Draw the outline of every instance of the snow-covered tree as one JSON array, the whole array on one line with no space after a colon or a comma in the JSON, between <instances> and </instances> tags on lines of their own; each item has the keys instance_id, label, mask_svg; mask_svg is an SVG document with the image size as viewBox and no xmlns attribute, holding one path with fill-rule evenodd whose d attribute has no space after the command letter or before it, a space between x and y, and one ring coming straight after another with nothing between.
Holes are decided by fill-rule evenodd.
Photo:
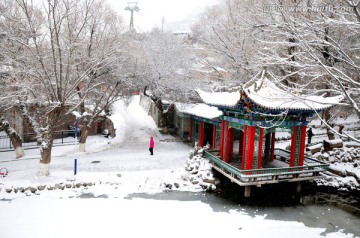
<instances>
[{"instance_id":1,"label":"snow-covered tree","mask_svg":"<svg viewBox=\"0 0 360 238\"><path fill-rule=\"evenodd\" d=\"M189 76L189 69L191 61L192 53L191 47L184 43L184 39L168 32L164 32L155 28L150 34L146 35L142 41L142 52L143 58L140 63L144 75L139 75L142 79L143 89L144 95L149 96L156 105L158 109L162 112L162 117L160 122L162 127L167 127L167 108L163 107L162 100L179 101L186 100L188 91L193 90L193 81Z\"/></svg>"},{"instance_id":2,"label":"snow-covered tree","mask_svg":"<svg viewBox=\"0 0 360 238\"><path fill-rule=\"evenodd\" d=\"M85 144L88 136L88 132L91 127L96 121L97 117L102 114L107 115L112 104L121 97L127 96L130 93L129 86L133 83L125 78L129 73L128 65L131 63L131 53L129 50L129 39L123 35L123 23L120 17L107 9L103 9L104 11L100 14L98 18L93 18L88 24L91 33L89 37L87 46L85 50L88 58L93 58L99 55L107 54L106 58L102 61L102 66L92 71L85 83L81 82L76 88L80 101L79 110L81 114L81 134L79 151L85 151ZM86 70L87 64L78 66L79 73Z\"/></svg>"},{"instance_id":3,"label":"snow-covered tree","mask_svg":"<svg viewBox=\"0 0 360 238\"><path fill-rule=\"evenodd\" d=\"M219 4L205 10L198 22L192 26L192 33L196 40L206 49L210 52L214 52L218 63L220 63L222 68L231 73L234 80L230 80L223 82L225 84L229 81L245 82L260 70L256 67L255 54L260 44L250 35L257 34L257 30L250 27L256 21L255 16L258 10L254 6L259 0L250 1L246 0L222 0Z\"/></svg>"},{"instance_id":4,"label":"snow-covered tree","mask_svg":"<svg viewBox=\"0 0 360 238\"><path fill-rule=\"evenodd\" d=\"M13 107L12 100L16 99L16 95L8 92L12 92L11 85L11 78L9 76L11 69L11 65L8 58L1 51L0 56L0 131L4 131L8 135L15 150L16 158L20 158L25 155L22 145L22 141L21 137L11 125L8 120L5 119L7 112ZM0 32L0 48L7 44L8 38L6 32ZM0 4L0 12L3 12L9 7L3 4ZM3 29L3 24L4 20L2 18L0 21L0 29Z\"/></svg>"},{"instance_id":5,"label":"snow-covered tree","mask_svg":"<svg viewBox=\"0 0 360 238\"><path fill-rule=\"evenodd\" d=\"M232 61L232 67L238 71L237 77L245 82L250 79L261 69L265 68L274 74L276 79L291 93L300 94L312 94L343 95L346 103L359 117L359 84L360 80L359 69L359 13L360 5L359 1L347 0L340 1L324 0L293 0L289 1L277 0L258 0L249 2L238 0L223 0L220 5L213 8L204 13L201 22L193 29L196 36L211 50L218 53L223 57L225 66ZM334 107L331 111L326 111L322 116L329 132L335 132L331 124L331 119L339 108ZM341 107L342 112L345 107Z\"/></svg>"},{"instance_id":6,"label":"snow-covered tree","mask_svg":"<svg viewBox=\"0 0 360 238\"><path fill-rule=\"evenodd\" d=\"M0 120L0 131L4 131L9 137L14 148L16 156L16 158L20 158L24 156L25 154L22 144L22 140L20 136L14 129L7 120L3 117L1 117Z\"/></svg>"},{"instance_id":7,"label":"snow-covered tree","mask_svg":"<svg viewBox=\"0 0 360 238\"><path fill-rule=\"evenodd\" d=\"M121 47L116 40L122 31L114 24L110 36L107 24L112 21L106 18L116 15L103 1L91 0L72 1L68 0L31 1L23 0L15 0L7 7L7 11L3 12L4 30L8 37L8 43L2 47L3 54L11 60L12 69L10 73L13 90L17 96L15 103L20 109L24 118L35 132L41 155L39 175L48 175L55 129L63 115L76 109L93 89L104 84L93 77L106 68L111 67L115 62L117 49ZM83 96L79 97L79 87ZM9 2L4 0L1 4L6 4ZM116 21L120 19L111 19Z\"/></svg>"},{"instance_id":8,"label":"snow-covered tree","mask_svg":"<svg viewBox=\"0 0 360 238\"><path fill-rule=\"evenodd\" d=\"M258 60L259 64L274 68L277 66L278 71L273 70L283 81L290 91L297 91L309 94L315 93L331 95L340 94L344 96L344 101L360 118L359 103L360 76L359 71L360 62L358 57L360 40L358 36L360 32L359 2L351 1L300 1L286 2L273 0L269 3L276 7L267 14L272 15L274 20L265 24L263 22L258 25L265 33L258 41L263 43L268 48L262 52L261 56ZM331 119L339 108L335 108L331 111L325 111L323 117L328 130L329 137L336 132L332 127ZM344 107L339 110L343 111Z\"/></svg>"}]
</instances>

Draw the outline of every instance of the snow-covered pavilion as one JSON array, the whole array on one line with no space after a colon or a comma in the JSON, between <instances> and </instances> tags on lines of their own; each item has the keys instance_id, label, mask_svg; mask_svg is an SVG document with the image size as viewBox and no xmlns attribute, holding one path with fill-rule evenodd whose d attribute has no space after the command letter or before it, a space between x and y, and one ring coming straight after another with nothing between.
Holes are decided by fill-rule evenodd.
<instances>
[{"instance_id":1,"label":"snow-covered pavilion","mask_svg":"<svg viewBox=\"0 0 360 238\"><path fill-rule=\"evenodd\" d=\"M250 189L251 185L261 186L262 184L277 183L281 181L296 182L311 180L320 176L320 172L326 170L329 165L305 156L306 130L310 117L337 104L342 100L342 96L327 97L319 96L306 96L286 91L267 78L263 71L261 78L234 92L206 92L201 90L197 91L203 102L209 106L217 108L222 113L217 118L218 128L213 127L213 135L219 134L219 141L213 141L212 150L204 153L213 163L215 168L235 182L245 187L245 195L250 197ZM291 140L290 151L276 148L275 141L275 132L285 130L291 134ZM203 137L199 136L200 145L204 144ZM193 122L199 119L192 117ZM300 182L296 188L300 190ZM191 132L194 126L189 126ZM200 133L202 127L200 123ZM201 120L208 123L212 122Z\"/></svg>"}]
</instances>

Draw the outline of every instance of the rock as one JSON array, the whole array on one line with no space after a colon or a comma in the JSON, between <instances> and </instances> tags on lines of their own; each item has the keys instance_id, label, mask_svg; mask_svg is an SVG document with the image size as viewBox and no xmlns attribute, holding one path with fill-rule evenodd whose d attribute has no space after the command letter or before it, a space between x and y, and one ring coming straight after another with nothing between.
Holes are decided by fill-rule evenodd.
<instances>
[{"instance_id":1,"label":"rock","mask_svg":"<svg viewBox=\"0 0 360 238\"><path fill-rule=\"evenodd\" d=\"M178 188L181 186L177 183L174 183L174 185L177 189Z\"/></svg>"},{"instance_id":2,"label":"rock","mask_svg":"<svg viewBox=\"0 0 360 238\"><path fill-rule=\"evenodd\" d=\"M169 189L172 189L172 186L174 185L167 183L165 183L165 187Z\"/></svg>"},{"instance_id":3,"label":"rock","mask_svg":"<svg viewBox=\"0 0 360 238\"><path fill-rule=\"evenodd\" d=\"M182 175L181 178L183 181L188 181L188 177L186 175Z\"/></svg>"},{"instance_id":4,"label":"rock","mask_svg":"<svg viewBox=\"0 0 360 238\"><path fill-rule=\"evenodd\" d=\"M314 154L320 152L322 148L322 144L317 144L315 145L311 145L313 146L306 147L306 151L308 151L312 154Z\"/></svg>"},{"instance_id":5,"label":"rock","mask_svg":"<svg viewBox=\"0 0 360 238\"><path fill-rule=\"evenodd\" d=\"M36 187L31 187L30 190L33 194L34 193L38 190Z\"/></svg>"},{"instance_id":6,"label":"rock","mask_svg":"<svg viewBox=\"0 0 360 238\"><path fill-rule=\"evenodd\" d=\"M24 187L19 187L18 190L19 192L24 193L25 190Z\"/></svg>"},{"instance_id":7,"label":"rock","mask_svg":"<svg viewBox=\"0 0 360 238\"><path fill-rule=\"evenodd\" d=\"M191 183L195 185L200 183L199 182L198 180L197 180L192 180Z\"/></svg>"},{"instance_id":8,"label":"rock","mask_svg":"<svg viewBox=\"0 0 360 238\"><path fill-rule=\"evenodd\" d=\"M214 184L215 185L217 186L220 185L220 180L217 178L216 177Z\"/></svg>"},{"instance_id":9,"label":"rock","mask_svg":"<svg viewBox=\"0 0 360 238\"><path fill-rule=\"evenodd\" d=\"M189 167L186 167L185 169L186 171L190 171L193 170Z\"/></svg>"},{"instance_id":10,"label":"rock","mask_svg":"<svg viewBox=\"0 0 360 238\"><path fill-rule=\"evenodd\" d=\"M340 139L334 139L336 140L332 139L334 140L323 140L323 146L325 151L329 151L335 148L339 148L343 147L343 141Z\"/></svg>"},{"instance_id":11,"label":"rock","mask_svg":"<svg viewBox=\"0 0 360 238\"><path fill-rule=\"evenodd\" d=\"M54 190L54 187L50 185L51 186L47 186L47 188L49 191Z\"/></svg>"},{"instance_id":12,"label":"rock","mask_svg":"<svg viewBox=\"0 0 360 238\"><path fill-rule=\"evenodd\" d=\"M354 163L353 166L354 168L355 166L355 168L359 166L359 164L358 163Z\"/></svg>"},{"instance_id":13,"label":"rock","mask_svg":"<svg viewBox=\"0 0 360 238\"><path fill-rule=\"evenodd\" d=\"M44 185L40 185L36 188L40 191L43 191L44 190L46 186Z\"/></svg>"},{"instance_id":14,"label":"rock","mask_svg":"<svg viewBox=\"0 0 360 238\"><path fill-rule=\"evenodd\" d=\"M116 174L116 176L120 178L122 175L120 174Z\"/></svg>"},{"instance_id":15,"label":"rock","mask_svg":"<svg viewBox=\"0 0 360 238\"><path fill-rule=\"evenodd\" d=\"M198 170L194 170L189 172L191 173L189 174L197 174L198 172Z\"/></svg>"},{"instance_id":16,"label":"rock","mask_svg":"<svg viewBox=\"0 0 360 238\"><path fill-rule=\"evenodd\" d=\"M75 187L78 188L79 188L83 185L80 183L76 183Z\"/></svg>"},{"instance_id":17,"label":"rock","mask_svg":"<svg viewBox=\"0 0 360 238\"><path fill-rule=\"evenodd\" d=\"M13 188L7 188L4 190L8 193L11 193L13 190Z\"/></svg>"},{"instance_id":18,"label":"rock","mask_svg":"<svg viewBox=\"0 0 360 238\"><path fill-rule=\"evenodd\" d=\"M327 153L323 153L322 155L322 159L325 160L329 160L330 155Z\"/></svg>"},{"instance_id":19,"label":"rock","mask_svg":"<svg viewBox=\"0 0 360 238\"><path fill-rule=\"evenodd\" d=\"M207 185L209 184L201 183L200 182L200 187L201 185L202 189L207 190L209 186Z\"/></svg>"},{"instance_id":20,"label":"rock","mask_svg":"<svg viewBox=\"0 0 360 238\"><path fill-rule=\"evenodd\" d=\"M214 184L216 180L213 178L205 178L202 180L206 183L209 183Z\"/></svg>"},{"instance_id":21,"label":"rock","mask_svg":"<svg viewBox=\"0 0 360 238\"><path fill-rule=\"evenodd\" d=\"M64 186L67 188L72 188L73 185L69 183L68 183Z\"/></svg>"},{"instance_id":22,"label":"rock","mask_svg":"<svg viewBox=\"0 0 360 238\"><path fill-rule=\"evenodd\" d=\"M322 158L322 154L319 152L317 153L316 153L312 156L315 158L319 160Z\"/></svg>"},{"instance_id":23,"label":"rock","mask_svg":"<svg viewBox=\"0 0 360 238\"><path fill-rule=\"evenodd\" d=\"M336 161L334 157L330 157L329 160L330 163L335 163Z\"/></svg>"},{"instance_id":24,"label":"rock","mask_svg":"<svg viewBox=\"0 0 360 238\"><path fill-rule=\"evenodd\" d=\"M56 188L63 190L64 190L65 186L65 185L61 183L62 184L58 184L60 185Z\"/></svg>"}]
</instances>

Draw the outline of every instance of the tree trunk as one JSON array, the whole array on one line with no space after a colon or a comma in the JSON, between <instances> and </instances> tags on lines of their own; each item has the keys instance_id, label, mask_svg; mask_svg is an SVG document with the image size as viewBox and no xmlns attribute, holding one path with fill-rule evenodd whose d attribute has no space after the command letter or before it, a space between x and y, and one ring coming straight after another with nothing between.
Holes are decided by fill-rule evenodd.
<instances>
[{"instance_id":1,"label":"tree trunk","mask_svg":"<svg viewBox=\"0 0 360 238\"><path fill-rule=\"evenodd\" d=\"M17 159L23 157L25 154L24 150L22 146L22 141L19 135L15 132L10 134L9 135L10 139L14 148L16 155L16 157Z\"/></svg>"},{"instance_id":2,"label":"tree trunk","mask_svg":"<svg viewBox=\"0 0 360 238\"><path fill-rule=\"evenodd\" d=\"M47 145L44 144L40 145L40 152L41 156L40 165L39 171L37 172L37 176L47 176L50 174L49 171L49 167L51 160L52 142L51 142Z\"/></svg>"},{"instance_id":3,"label":"tree trunk","mask_svg":"<svg viewBox=\"0 0 360 238\"><path fill-rule=\"evenodd\" d=\"M16 158L20 158L24 156L25 154L25 153L22 146L22 140L19 134L11 127L10 126L9 122L2 118L0 124L0 131L3 130L9 137L14 148L16 154Z\"/></svg>"},{"instance_id":4,"label":"tree trunk","mask_svg":"<svg viewBox=\"0 0 360 238\"><path fill-rule=\"evenodd\" d=\"M88 135L89 130L87 126L83 126L81 132L81 136L80 140L79 149L80 152L84 152L86 151L85 146Z\"/></svg>"},{"instance_id":5,"label":"tree trunk","mask_svg":"<svg viewBox=\"0 0 360 238\"><path fill-rule=\"evenodd\" d=\"M329 123L331 118L331 114L329 109L325 110L324 113L325 121L328 126L324 125L326 126L327 134L329 140L333 140L335 139L333 131L330 129L333 128L333 125Z\"/></svg>"},{"instance_id":6,"label":"tree trunk","mask_svg":"<svg viewBox=\"0 0 360 238\"><path fill-rule=\"evenodd\" d=\"M167 111L165 112L164 113L164 108L161 99L156 99L158 100L154 101L156 106L160 112L160 120L159 125L162 129L165 134L167 134L168 130L168 115Z\"/></svg>"}]
</instances>

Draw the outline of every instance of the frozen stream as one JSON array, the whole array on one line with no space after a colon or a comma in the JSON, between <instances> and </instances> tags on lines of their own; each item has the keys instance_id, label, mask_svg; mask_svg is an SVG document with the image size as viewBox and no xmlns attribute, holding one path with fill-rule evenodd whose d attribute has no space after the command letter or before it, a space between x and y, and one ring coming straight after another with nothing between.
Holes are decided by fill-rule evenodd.
<instances>
[{"instance_id":1,"label":"frozen stream","mask_svg":"<svg viewBox=\"0 0 360 238\"><path fill-rule=\"evenodd\" d=\"M203 193L181 192L172 191L172 192L161 193L153 195L145 194L132 194L127 197L130 199L139 198L161 200L173 200L186 202L189 201L199 201L210 206L214 213L221 212L230 212L235 210L245 213L250 216L254 217L258 216L265 217L269 220L273 220L291 222L299 222L310 228L327 228L321 235L325 235L329 233L340 231L347 234L352 234L356 236L349 236L352 237L360 237L360 217L337 206L333 206L330 198L335 199L337 197L324 194L317 195L303 196L297 203L295 200L289 201L285 204L281 205L281 201L278 200L276 205L264 204L259 206L252 204L257 202L235 201L231 201L223 198L215 194ZM243 229L241 222L239 222L239 229ZM306 204L301 204L300 201L301 201Z\"/></svg>"}]
</instances>

